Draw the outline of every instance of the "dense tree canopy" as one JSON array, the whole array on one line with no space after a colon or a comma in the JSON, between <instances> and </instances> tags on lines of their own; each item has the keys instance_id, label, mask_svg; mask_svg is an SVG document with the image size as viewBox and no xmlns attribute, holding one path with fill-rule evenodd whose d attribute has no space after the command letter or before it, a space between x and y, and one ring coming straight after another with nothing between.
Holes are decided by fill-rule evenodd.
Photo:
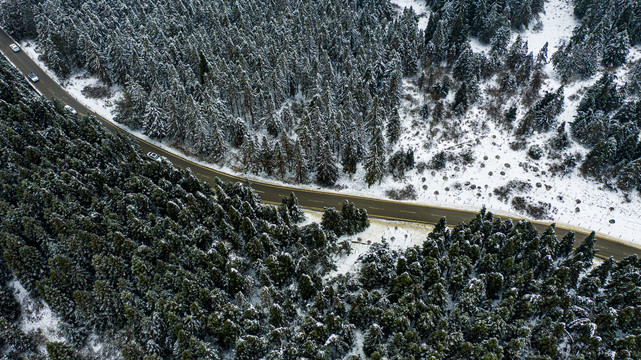
<instances>
[{"instance_id":1,"label":"dense tree canopy","mask_svg":"<svg viewBox=\"0 0 641 360\"><path fill-rule=\"evenodd\" d=\"M334 257L350 251L349 243L338 243L335 232L355 233L367 226L366 213L347 202L340 213L328 208L323 218L323 227L314 223L301 227L302 214L293 194L278 206L264 205L254 191L242 184L202 183L187 171L177 170L169 162L148 160L129 139L104 132L92 117L74 118L65 113L60 104L39 99L2 60L0 64L0 338L0 350L7 358L40 358L37 335L24 333L16 323L20 310L7 283L14 278L49 305L64 323L65 342L47 342L45 351L51 359L92 358L84 350L89 334L96 333L110 345L95 357L104 358L114 351L127 359L179 358L184 359L274 359L366 357L398 359L415 358L551 359L555 358L632 359L640 358L641 261L635 256L617 262L606 260L594 268L594 233L573 250L574 234L557 239L553 225L540 234L527 222L501 221L484 210L469 222L449 229L444 218L419 246L393 252L386 243L376 244L360 257L355 270L345 275L330 276Z\"/></svg>"}]
</instances>

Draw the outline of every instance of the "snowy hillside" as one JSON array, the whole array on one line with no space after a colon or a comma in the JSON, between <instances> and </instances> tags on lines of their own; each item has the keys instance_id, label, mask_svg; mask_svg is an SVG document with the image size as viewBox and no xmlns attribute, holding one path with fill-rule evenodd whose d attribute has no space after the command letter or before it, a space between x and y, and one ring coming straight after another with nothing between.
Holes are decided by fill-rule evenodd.
<instances>
[{"instance_id":1,"label":"snowy hillside","mask_svg":"<svg viewBox=\"0 0 641 360\"><path fill-rule=\"evenodd\" d=\"M526 214L498 198L493 192L495 188L514 180L526 182L529 190L519 193L525 198L549 204L549 211L541 219L578 226L590 226L593 230L641 245L641 237L634 235L641 233L641 199L637 191L628 195L608 188L583 176L576 169L572 173L553 176L546 170L554 161L548 158L534 160L528 156L526 150L513 151L510 146L514 139L510 133L496 127L483 109L472 108L456 126L449 126L462 133L461 137L452 142L445 134L433 139L422 125L416 114L424 103L422 96L417 92L414 80L406 80L404 84L405 100L403 104L403 135L397 148L414 148L417 162L426 162L443 149L471 150L474 163L470 165L450 164L442 171L411 172L401 184L390 179L378 189L381 196L385 190L411 185L417 190L417 201L424 203L472 207L478 209L483 203L492 210ZM551 55L562 41L569 39L572 31L578 23L572 13L572 6L569 0L550 0L545 3L545 11L530 29L512 35L519 36L528 43L530 50L536 53L547 43ZM557 121L572 123L581 94L599 78L598 74L587 80L579 81L566 85L564 110ZM543 88L549 91L557 90L561 84L551 62L544 66L547 78ZM530 143L544 146L555 133L546 133L530 138ZM368 190L357 182L343 181L342 185L365 194ZM641 60L641 47L632 47L629 57L630 64ZM569 152L585 156L588 150L575 142ZM623 67L617 73L619 80L623 82L630 67ZM473 39L474 51L488 51L489 47L483 46ZM487 91L496 84L492 80L482 84ZM415 4L405 3L405 6L421 6L418 0ZM519 108L517 118L528 109Z\"/></svg>"}]
</instances>

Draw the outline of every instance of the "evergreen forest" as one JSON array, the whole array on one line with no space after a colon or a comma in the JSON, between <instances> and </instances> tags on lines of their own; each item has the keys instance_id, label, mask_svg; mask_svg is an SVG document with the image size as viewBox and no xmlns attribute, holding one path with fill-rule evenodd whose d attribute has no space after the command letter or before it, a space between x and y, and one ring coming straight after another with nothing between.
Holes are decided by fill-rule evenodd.
<instances>
[{"instance_id":1,"label":"evergreen forest","mask_svg":"<svg viewBox=\"0 0 641 360\"><path fill-rule=\"evenodd\" d=\"M545 0L425 0L431 14L425 29L418 29L418 16L409 8L399 13L388 0L260 1L256 0L108 1L5 0L0 18L0 24L18 39L34 39L42 51L42 58L63 80L78 69L85 69L108 85L121 86L125 94L117 107L116 121L208 161L233 167L238 171L295 183L313 183L331 188L341 177L356 177L370 187L390 176L397 180L416 167L440 170L453 156L440 153L420 164L414 161L414 149L397 147L401 135L412 130L402 126L399 110L404 97L403 84L412 82L428 100L420 113L421 121L418 125L456 136L458 120L474 106L483 109L492 121L505 126L507 136L514 137L516 146L525 149L528 138L537 133L559 132L546 147L550 158L559 160L550 173L566 174L578 168L584 175L629 193L641 188L639 101L641 65L627 62L630 47L641 43L641 3L630 0L572 0L575 17L581 22L559 49L533 49L513 32L534 27L546 4ZM566 85L601 73L603 78L585 95L572 126L556 120L565 102L564 88L543 90L548 62ZM576 159L567 147L573 140L593 151L588 156ZM489 46L489 52L473 52L470 40ZM615 71L630 66L623 79L613 79ZM422 140L427 147L432 139L428 137Z\"/></svg>"},{"instance_id":2,"label":"evergreen forest","mask_svg":"<svg viewBox=\"0 0 641 360\"><path fill-rule=\"evenodd\" d=\"M107 133L91 116L75 117L63 110L63 104L38 97L6 61L0 60L0 335L0 357L8 359L338 359L637 359L641 357L641 262L636 255L617 262L607 258L595 266L594 233L574 249L574 233L558 239L553 225L539 234L528 221L504 221L483 210L468 222L449 227L443 218L419 246L393 251L386 242L373 244L350 273L335 276L336 260L354 250L338 235L359 233L368 226L367 213L346 202L341 210L326 209L322 222L303 225L304 215L292 194L279 205L265 205L248 184L216 182L208 185L166 161L151 161L128 137ZM20 324L25 310L13 293L17 282L59 316L64 341L50 341L38 333L26 331ZM87 344L96 335L104 345L97 352Z\"/></svg>"}]
</instances>

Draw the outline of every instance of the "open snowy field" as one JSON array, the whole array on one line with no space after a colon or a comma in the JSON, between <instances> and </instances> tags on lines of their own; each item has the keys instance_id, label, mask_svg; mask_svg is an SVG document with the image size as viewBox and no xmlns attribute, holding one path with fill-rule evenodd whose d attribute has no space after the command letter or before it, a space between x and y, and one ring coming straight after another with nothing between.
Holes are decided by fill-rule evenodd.
<instances>
[{"instance_id":1,"label":"open snowy field","mask_svg":"<svg viewBox=\"0 0 641 360\"><path fill-rule=\"evenodd\" d=\"M551 161L545 157L535 161L528 157L527 150L513 151L510 146L511 136L488 120L484 110L478 107L470 109L457 125L462 135L454 141L444 137L432 137L428 128L417 121L419 108L425 101L410 78L404 82L404 100L401 114L403 131L399 143L394 150L414 148L416 163L427 162L442 149L457 152L470 148L476 161L468 165L459 165L449 162L445 169L436 172L429 169L422 171L415 169L407 173L403 181L396 181L388 175L381 184L369 188L363 183L364 171L361 165L353 178L341 177L337 183L341 193L372 197L385 198L387 190L397 190L410 185L417 191L417 203L477 210L486 205L489 210L498 214L524 214L512 208L510 199L503 201L495 196L492 190L515 179L529 184L530 191L510 194L522 196L532 202L542 202L550 205L547 220L594 230L603 234L641 245L641 199L636 192L627 197L620 192L605 189L603 185L585 178L576 170L563 176L553 176L546 171ZM546 12L533 22L530 28L512 36L519 35L528 42L530 50L536 53L547 41L549 45L548 54L552 54L563 40L569 38L576 23L569 0L551 0L545 3ZM74 97L105 118L113 121L114 102L122 95L119 89L112 89L112 97L103 100L89 99L81 92L85 86L95 84L97 80L79 72L62 84ZM598 79L599 75L587 80L566 85L564 111L558 118L558 122L572 122L581 94ZM410 5L419 17L419 26L425 27L430 14L422 1L406 0L392 0L399 10ZM545 69L548 77L542 90L555 91L561 84L549 63ZM553 133L534 135L528 144L544 144L555 134ZM20 44L32 58L37 59L37 49L27 41ZM175 153L180 152L132 130L135 135ZM588 150L574 143L570 151L584 156ZM487 51L486 47L477 41L472 41L473 51ZM641 58L641 49L633 48L629 57L634 60ZM250 179L280 183L269 179L239 173ZM235 173L230 167L214 166L222 171ZM524 109L519 108L517 118L523 117ZM621 80L625 74L623 68L617 75ZM492 80L484 85L485 89L494 85ZM214 167L201 161L188 157L193 161ZM319 188L310 184L305 188ZM52 71L47 72L56 79Z\"/></svg>"}]
</instances>

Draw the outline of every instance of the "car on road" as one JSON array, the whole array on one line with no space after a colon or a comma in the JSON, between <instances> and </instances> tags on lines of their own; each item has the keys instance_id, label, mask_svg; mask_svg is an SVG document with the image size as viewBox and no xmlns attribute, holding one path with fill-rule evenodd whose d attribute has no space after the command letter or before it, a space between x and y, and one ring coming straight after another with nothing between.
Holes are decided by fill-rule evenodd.
<instances>
[{"instance_id":1,"label":"car on road","mask_svg":"<svg viewBox=\"0 0 641 360\"><path fill-rule=\"evenodd\" d=\"M34 82L38 82L39 80L38 76L35 73L31 72L28 75L28 77Z\"/></svg>"},{"instance_id":2,"label":"car on road","mask_svg":"<svg viewBox=\"0 0 641 360\"><path fill-rule=\"evenodd\" d=\"M14 52L18 52L20 51L20 47L17 44L13 43L14 44L10 44L9 46Z\"/></svg>"},{"instance_id":3,"label":"car on road","mask_svg":"<svg viewBox=\"0 0 641 360\"><path fill-rule=\"evenodd\" d=\"M72 107L70 105L66 105L65 104L64 109L73 115L77 115L77 111Z\"/></svg>"},{"instance_id":4,"label":"car on road","mask_svg":"<svg viewBox=\"0 0 641 360\"><path fill-rule=\"evenodd\" d=\"M157 154L153 152L149 152L148 151L147 156L150 158L154 160L158 160L157 161L161 160L161 157Z\"/></svg>"}]
</instances>

